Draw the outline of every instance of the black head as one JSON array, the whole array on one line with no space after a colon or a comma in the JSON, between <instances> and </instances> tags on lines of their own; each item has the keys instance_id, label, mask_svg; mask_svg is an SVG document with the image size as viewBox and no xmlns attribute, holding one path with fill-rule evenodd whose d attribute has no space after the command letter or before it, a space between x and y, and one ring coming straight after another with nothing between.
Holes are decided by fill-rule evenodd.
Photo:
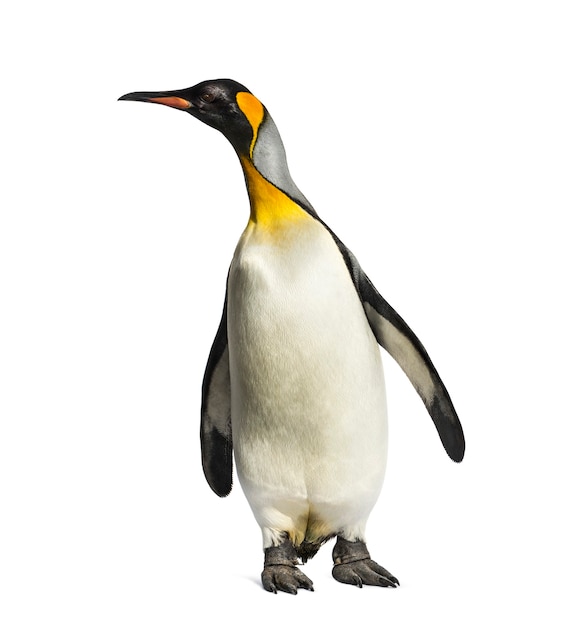
<instances>
[{"instance_id":1,"label":"black head","mask_svg":"<svg viewBox=\"0 0 576 626\"><path fill-rule=\"evenodd\" d=\"M199 120L220 131L227 137L239 154L249 154L251 142L264 115L264 107L244 86L237 82L229 79L207 80L187 89L170 91L146 92L133 92L121 96L118 100L126 100L158 103L188 112Z\"/></svg>"}]
</instances>

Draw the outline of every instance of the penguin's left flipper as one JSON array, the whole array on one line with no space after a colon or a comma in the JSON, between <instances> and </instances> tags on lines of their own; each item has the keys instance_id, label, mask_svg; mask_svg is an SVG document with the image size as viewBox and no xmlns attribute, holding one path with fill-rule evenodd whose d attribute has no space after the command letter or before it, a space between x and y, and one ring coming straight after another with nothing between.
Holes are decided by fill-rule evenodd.
<instances>
[{"instance_id":1,"label":"penguin's left flipper","mask_svg":"<svg viewBox=\"0 0 576 626\"><path fill-rule=\"evenodd\" d=\"M233 452L231 425L231 397L229 359L227 331L227 300L225 300L220 324L209 355L202 386L201 431L201 447L203 470L208 483L214 492L221 497L228 495L232 488Z\"/></svg>"},{"instance_id":2,"label":"penguin's left flipper","mask_svg":"<svg viewBox=\"0 0 576 626\"><path fill-rule=\"evenodd\" d=\"M362 303L371 328L379 344L395 359L409 379L423 401L434 423L446 452L452 460L459 462L463 459L465 448L465 441L462 427L447 390L422 343L406 323L379 293L362 269L353 254L333 235L336 242L342 253Z\"/></svg>"}]
</instances>

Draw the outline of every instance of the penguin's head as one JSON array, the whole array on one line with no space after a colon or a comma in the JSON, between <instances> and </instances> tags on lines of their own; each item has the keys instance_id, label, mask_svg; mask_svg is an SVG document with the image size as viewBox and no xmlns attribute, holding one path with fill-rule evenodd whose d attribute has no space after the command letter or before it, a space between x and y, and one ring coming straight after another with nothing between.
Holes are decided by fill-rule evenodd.
<instances>
[{"instance_id":1,"label":"penguin's head","mask_svg":"<svg viewBox=\"0 0 576 626\"><path fill-rule=\"evenodd\" d=\"M201 121L223 133L241 156L250 156L259 127L264 117L265 110L262 104L251 92L238 82L228 79L218 79L205 81L186 89L169 91L147 92L134 92L123 95L118 100L142 101L161 104L185 111Z\"/></svg>"}]
</instances>

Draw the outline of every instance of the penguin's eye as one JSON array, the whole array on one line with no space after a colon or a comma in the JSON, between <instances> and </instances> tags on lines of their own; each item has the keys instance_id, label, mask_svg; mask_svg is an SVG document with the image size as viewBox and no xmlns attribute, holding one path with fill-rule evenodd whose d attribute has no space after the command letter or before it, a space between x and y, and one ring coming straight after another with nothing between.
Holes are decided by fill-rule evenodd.
<instances>
[{"instance_id":1,"label":"penguin's eye","mask_svg":"<svg viewBox=\"0 0 576 626\"><path fill-rule=\"evenodd\" d=\"M209 103L213 102L215 98L215 94L212 92L204 92L201 96L202 101Z\"/></svg>"}]
</instances>

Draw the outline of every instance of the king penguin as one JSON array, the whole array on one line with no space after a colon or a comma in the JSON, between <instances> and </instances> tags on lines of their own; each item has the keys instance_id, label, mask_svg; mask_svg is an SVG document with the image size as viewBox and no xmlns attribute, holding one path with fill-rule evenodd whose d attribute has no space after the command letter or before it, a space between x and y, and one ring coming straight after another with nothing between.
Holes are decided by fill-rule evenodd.
<instances>
[{"instance_id":1,"label":"king penguin","mask_svg":"<svg viewBox=\"0 0 576 626\"><path fill-rule=\"evenodd\" d=\"M264 554L263 585L266 591L296 593L299 588L313 590L313 582L296 566L312 557L325 542L335 537L333 577L344 584L396 587L399 580L369 556L364 528L382 487L387 457L387 414L383 370L378 343L397 361L424 402L449 457L457 462L463 460L465 445L462 427L447 391L421 342L394 309L386 302L363 271L353 254L321 219L291 178L280 133L266 108L246 87L232 80L218 78L183 90L127 93L120 100L153 102L184 111L224 134L240 159L249 197L250 213L248 223L240 238L229 269L222 317L209 356L202 387L201 444L203 471L212 490L221 497L231 492L234 458L238 479L262 532Z\"/></svg>"}]
</instances>

